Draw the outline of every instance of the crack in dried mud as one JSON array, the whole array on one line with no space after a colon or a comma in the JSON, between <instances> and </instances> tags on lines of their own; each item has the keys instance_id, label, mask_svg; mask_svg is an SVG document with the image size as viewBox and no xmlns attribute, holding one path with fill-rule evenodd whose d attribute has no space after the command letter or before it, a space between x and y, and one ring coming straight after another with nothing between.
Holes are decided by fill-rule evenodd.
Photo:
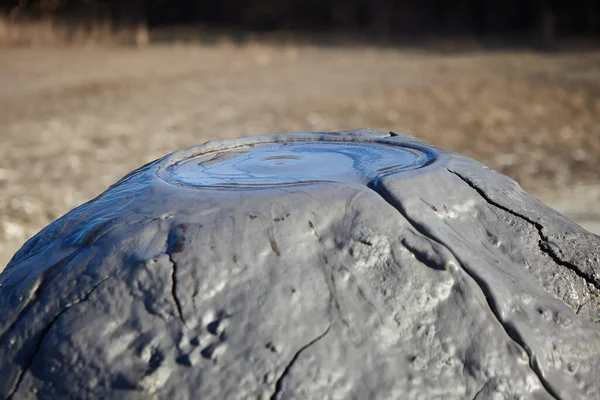
<instances>
[{"instance_id":1,"label":"crack in dried mud","mask_svg":"<svg viewBox=\"0 0 600 400\"><path fill-rule=\"evenodd\" d=\"M458 177L481 196L487 203L504 211L530 224L536 228L540 239L538 243L539 248L543 253L548 255L556 264L564 267L570 270L583 279L589 284L600 290L600 281L597 279L582 272L578 266L567 261L562 260L549 245L550 239L544 234L543 230L544 228L542 224L526 216L516 212L492 200L483 190L476 186L476 184L455 171L447 169L447 171Z\"/></svg>"},{"instance_id":2,"label":"crack in dried mud","mask_svg":"<svg viewBox=\"0 0 600 400\"><path fill-rule=\"evenodd\" d=\"M425 237L447 249L454 257L463 271L473 279L483 293L489 308L496 319L503 328L508 337L520 348L524 350L528 357L530 368L537 377L543 387L549 395L556 399L560 398L545 377L539 366L536 356L526 344L521 336L512 325L509 321L504 321L488 286L484 279L479 276L473 271L465 267L465 265L449 246L439 240L425 230L412 218L411 218L401 202L396 200L392 194L385 188L379 185L377 181L372 181L368 186L371 190L375 191L378 195L399 212L415 230Z\"/></svg>"},{"instance_id":3,"label":"crack in dried mud","mask_svg":"<svg viewBox=\"0 0 600 400\"><path fill-rule=\"evenodd\" d=\"M186 322L183 316L182 308L180 300L177 294L177 263L174 261L171 253L167 251L167 255L172 266L172 276L171 274L172 280L171 292L178 314L179 318L185 326Z\"/></svg>"},{"instance_id":4,"label":"crack in dried mud","mask_svg":"<svg viewBox=\"0 0 600 400\"><path fill-rule=\"evenodd\" d=\"M280 376L276 382L275 386L275 390L271 396L270 395L270 400L277 400L277 395L281 392L284 379L289 375L291 369L302 353L309 348L315 344L327 335L330 330L332 325L329 325L325 331L321 334L299 349L287 365L283 372Z\"/></svg>"}]
</instances>

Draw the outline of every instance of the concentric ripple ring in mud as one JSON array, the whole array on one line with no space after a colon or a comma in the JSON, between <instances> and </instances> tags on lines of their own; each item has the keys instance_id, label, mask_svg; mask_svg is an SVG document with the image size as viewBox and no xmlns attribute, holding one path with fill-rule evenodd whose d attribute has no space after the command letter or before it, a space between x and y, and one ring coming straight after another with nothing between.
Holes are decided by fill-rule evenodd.
<instances>
[{"instance_id":1,"label":"concentric ripple ring in mud","mask_svg":"<svg viewBox=\"0 0 600 400\"><path fill-rule=\"evenodd\" d=\"M169 183L181 186L202 187L248 187L301 184L315 182L350 182L366 184L384 175L419 168L429 163L435 158L430 152L422 151L411 147L395 146L373 143L356 143L325 141L318 142L278 142L243 146L227 150L202 154L173 163L164 170L162 176Z\"/></svg>"}]
</instances>

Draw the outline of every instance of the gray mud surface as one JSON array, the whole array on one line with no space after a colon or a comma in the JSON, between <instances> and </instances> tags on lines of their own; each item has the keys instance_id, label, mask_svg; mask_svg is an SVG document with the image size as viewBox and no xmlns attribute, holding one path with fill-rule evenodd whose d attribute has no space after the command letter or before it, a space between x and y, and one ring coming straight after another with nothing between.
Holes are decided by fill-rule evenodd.
<instances>
[{"instance_id":1,"label":"gray mud surface","mask_svg":"<svg viewBox=\"0 0 600 400\"><path fill-rule=\"evenodd\" d=\"M0 51L0 271L26 239L72 208L98 195L130 170L170 152L215 139L278 132L309 131L329 131L367 127L410 133L422 140L468 155L518 180L523 187L589 229L600 232L600 171L597 161L600 150L600 52L544 54L523 51L457 54L440 54L402 50L371 48L249 45L244 47L224 46L154 46L142 49L110 48L17 49Z\"/></svg>"},{"instance_id":2,"label":"gray mud surface","mask_svg":"<svg viewBox=\"0 0 600 400\"><path fill-rule=\"evenodd\" d=\"M523 191L515 181L459 154L435 149L409 136L371 130L345 132L269 135L214 141L169 155L132 172L101 195L44 228L17 253L0 276L0 397L9 399L118 398L363 399L599 399L600 354L600 236L588 232Z\"/></svg>"}]
</instances>

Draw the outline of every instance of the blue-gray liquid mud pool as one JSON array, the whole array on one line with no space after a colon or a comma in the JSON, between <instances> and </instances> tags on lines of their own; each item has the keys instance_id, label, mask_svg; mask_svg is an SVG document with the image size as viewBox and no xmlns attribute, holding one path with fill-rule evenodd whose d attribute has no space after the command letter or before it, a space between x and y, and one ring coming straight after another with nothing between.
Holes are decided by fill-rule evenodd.
<instances>
[{"instance_id":1,"label":"blue-gray liquid mud pool","mask_svg":"<svg viewBox=\"0 0 600 400\"><path fill-rule=\"evenodd\" d=\"M368 143L324 142L269 143L246 146L198 155L175 163L170 166L163 177L171 184L196 187L270 186L332 181L339 182L352 182L366 184L383 175L422 167L432 160L432 155L414 148Z\"/></svg>"}]
</instances>

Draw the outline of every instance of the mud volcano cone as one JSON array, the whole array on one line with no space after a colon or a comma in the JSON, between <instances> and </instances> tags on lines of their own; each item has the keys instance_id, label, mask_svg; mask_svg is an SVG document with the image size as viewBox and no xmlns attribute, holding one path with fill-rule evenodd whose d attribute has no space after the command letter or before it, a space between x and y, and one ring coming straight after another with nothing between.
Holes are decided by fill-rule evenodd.
<instances>
[{"instance_id":1,"label":"mud volcano cone","mask_svg":"<svg viewBox=\"0 0 600 400\"><path fill-rule=\"evenodd\" d=\"M326 399L539 398L600 399L599 239L523 192L514 181L468 158L432 147L407 136L363 130L349 132L278 135L212 142L170 155L129 174L97 198L52 223L24 245L0 276L0 398Z\"/></svg>"}]
</instances>

